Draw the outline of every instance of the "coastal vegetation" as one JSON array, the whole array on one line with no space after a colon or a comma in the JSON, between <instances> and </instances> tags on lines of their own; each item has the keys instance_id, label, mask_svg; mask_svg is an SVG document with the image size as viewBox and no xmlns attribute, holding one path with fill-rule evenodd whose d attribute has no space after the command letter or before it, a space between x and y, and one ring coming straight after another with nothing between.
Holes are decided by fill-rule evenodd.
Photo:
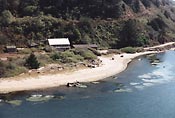
<instances>
[{"instance_id":1,"label":"coastal vegetation","mask_svg":"<svg viewBox=\"0 0 175 118\"><path fill-rule=\"evenodd\" d=\"M132 47L124 47L126 48L122 48L121 51L127 53L135 53L136 51L136 49Z\"/></svg>"},{"instance_id":2,"label":"coastal vegetation","mask_svg":"<svg viewBox=\"0 0 175 118\"><path fill-rule=\"evenodd\" d=\"M119 49L122 51L120 52L129 53L134 53L139 52L143 52L145 50L141 47L127 47Z\"/></svg>"},{"instance_id":3,"label":"coastal vegetation","mask_svg":"<svg viewBox=\"0 0 175 118\"><path fill-rule=\"evenodd\" d=\"M9 58L5 61L0 61L0 77L10 77L18 75L22 73L25 73L31 69L37 69L41 67L46 66L53 63L62 65L65 64L71 65L71 63L75 63L83 62L88 64L88 60L95 60L99 54L97 51L94 51L94 52L88 49L72 49L63 52L55 51L50 53L42 54L38 52L34 53L28 53L32 51L30 51L22 57L18 58Z\"/></svg>"},{"instance_id":4,"label":"coastal vegetation","mask_svg":"<svg viewBox=\"0 0 175 118\"><path fill-rule=\"evenodd\" d=\"M97 50L92 48L84 49L72 49L64 51L57 51L50 47L46 39L53 38L58 38L65 37L69 39L72 47L75 44L96 44L101 49L108 49L108 54L112 53L116 53L118 54L123 52L128 53L142 52L144 47L145 47L167 42L169 41L173 41L175 37L174 33L175 21L175 10L170 1L166 0L161 0L157 1L153 0L56 0L12 0L0 0L0 52L3 54L7 45L14 45L20 49L13 58L7 57L6 61L0 61L0 77L8 77L18 75L27 72L31 69L38 69L49 64L57 64L61 65L66 64L70 65L73 63L86 63L83 65L87 65L88 61L96 60L98 56L102 56ZM33 48L32 44L36 44L37 46Z\"/></svg>"},{"instance_id":5,"label":"coastal vegetation","mask_svg":"<svg viewBox=\"0 0 175 118\"><path fill-rule=\"evenodd\" d=\"M0 65L0 77L10 77L21 74L22 73L26 72L27 69L22 65L21 66L21 62L22 62L24 61L20 59L18 60L12 60L14 59L10 60L9 58L9 61L3 62L1 60Z\"/></svg>"},{"instance_id":6,"label":"coastal vegetation","mask_svg":"<svg viewBox=\"0 0 175 118\"><path fill-rule=\"evenodd\" d=\"M32 1L24 0L0 0L0 41L1 51L3 51L3 46L10 44L16 45L19 47L28 47L32 43L37 43L39 47L46 48L45 39L57 37L66 37L70 39L72 44L86 44L95 43L102 48L121 48L131 46L137 47L138 46L152 45L166 42L172 40L175 36L170 34L173 34L175 32L173 27L175 26L174 22L175 20L174 9L169 0L159 0L159 2L152 0L84 0L63 0L57 0L59 1L51 0L30 0Z\"/></svg>"}]
</instances>

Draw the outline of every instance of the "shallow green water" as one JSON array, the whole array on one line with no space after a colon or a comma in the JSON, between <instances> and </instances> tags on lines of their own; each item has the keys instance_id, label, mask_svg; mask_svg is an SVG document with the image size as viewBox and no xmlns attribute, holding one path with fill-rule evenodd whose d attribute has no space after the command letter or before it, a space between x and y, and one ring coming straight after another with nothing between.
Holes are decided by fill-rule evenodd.
<instances>
[{"instance_id":1,"label":"shallow green water","mask_svg":"<svg viewBox=\"0 0 175 118\"><path fill-rule=\"evenodd\" d=\"M93 83L85 83L88 87L87 89L79 88L69 88L63 87L40 91L29 92L21 93L14 95L0 96L4 100L0 104L0 118L174 118L175 116L175 60L175 51L167 51L169 52L158 54L156 57L160 59L161 63L157 65L152 66L149 61L146 57L141 57L141 61L136 59L130 64L128 69L117 76L106 79L95 84ZM42 96L30 96L35 94L42 94Z\"/></svg>"}]
</instances>

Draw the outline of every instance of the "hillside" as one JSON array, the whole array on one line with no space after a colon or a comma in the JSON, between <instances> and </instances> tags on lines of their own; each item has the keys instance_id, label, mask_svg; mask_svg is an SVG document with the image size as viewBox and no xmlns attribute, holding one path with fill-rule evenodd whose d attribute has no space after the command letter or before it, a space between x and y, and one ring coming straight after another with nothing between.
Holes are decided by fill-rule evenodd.
<instances>
[{"instance_id":1,"label":"hillside","mask_svg":"<svg viewBox=\"0 0 175 118\"><path fill-rule=\"evenodd\" d=\"M71 41L71 43L94 43L98 44L102 48L119 48L129 46L141 46L152 45L166 42L174 40L175 36L175 9L171 1L167 0L12 0L0 0L0 44L2 50L4 45L16 45L19 47L26 47L34 42L39 44L41 47L45 47L45 41L47 38L62 37L68 37Z\"/></svg>"}]
</instances>

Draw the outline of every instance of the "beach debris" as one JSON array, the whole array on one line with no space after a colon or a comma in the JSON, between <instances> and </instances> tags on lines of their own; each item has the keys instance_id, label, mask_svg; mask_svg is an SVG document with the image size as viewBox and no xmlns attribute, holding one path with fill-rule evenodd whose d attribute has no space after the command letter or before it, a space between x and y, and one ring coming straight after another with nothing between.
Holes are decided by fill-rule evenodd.
<instances>
[{"instance_id":1,"label":"beach debris","mask_svg":"<svg viewBox=\"0 0 175 118\"><path fill-rule=\"evenodd\" d=\"M124 57L124 55L119 56L122 57Z\"/></svg>"},{"instance_id":2,"label":"beach debris","mask_svg":"<svg viewBox=\"0 0 175 118\"><path fill-rule=\"evenodd\" d=\"M5 101L5 102L14 106L20 106L22 104L22 100L9 100Z\"/></svg>"},{"instance_id":3,"label":"beach debris","mask_svg":"<svg viewBox=\"0 0 175 118\"><path fill-rule=\"evenodd\" d=\"M47 96L39 95L30 95L32 96L28 98L25 100L32 102L37 102L48 101L52 99L53 98L55 97L52 95L45 95Z\"/></svg>"},{"instance_id":4,"label":"beach debris","mask_svg":"<svg viewBox=\"0 0 175 118\"><path fill-rule=\"evenodd\" d=\"M99 59L95 59L97 60L89 60L89 65L88 63L87 67L94 68L99 67L101 65L102 61Z\"/></svg>"},{"instance_id":5,"label":"beach debris","mask_svg":"<svg viewBox=\"0 0 175 118\"><path fill-rule=\"evenodd\" d=\"M97 66L98 65L88 64L88 67L92 68L96 68Z\"/></svg>"},{"instance_id":6,"label":"beach debris","mask_svg":"<svg viewBox=\"0 0 175 118\"><path fill-rule=\"evenodd\" d=\"M114 80L118 79L118 77L114 76L113 78Z\"/></svg>"},{"instance_id":7,"label":"beach debris","mask_svg":"<svg viewBox=\"0 0 175 118\"><path fill-rule=\"evenodd\" d=\"M82 84L81 83L77 81L78 82L71 83L67 83L67 87L74 87L83 88L87 88L87 86Z\"/></svg>"}]
</instances>

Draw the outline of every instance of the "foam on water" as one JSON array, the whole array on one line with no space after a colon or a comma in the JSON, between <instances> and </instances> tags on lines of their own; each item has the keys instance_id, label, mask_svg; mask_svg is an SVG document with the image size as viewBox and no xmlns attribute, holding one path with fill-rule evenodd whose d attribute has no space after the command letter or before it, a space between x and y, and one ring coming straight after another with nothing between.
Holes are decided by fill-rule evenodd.
<instances>
[{"instance_id":1,"label":"foam on water","mask_svg":"<svg viewBox=\"0 0 175 118\"><path fill-rule=\"evenodd\" d=\"M172 72L173 68L173 65L167 62L168 63L164 62L166 63L162 63L158 66L156 66L156 69L151 72L143 74L144 75L139 75L138 77L141 81L142 85L132 84L130 82L130 86L131 85L138 89L143 89L143 88L152 86L157 84L161 84L169 82L175 80L174 78L175 74L175 73Z\"/></svg>"},{"instance_id":2,"label":"foam on water","mask_svg":"<svg viewBox=\"0 0 175 118\"><path fill-rule=\"evenodd\" d=\"M128 88L124 89L118 89L113 92L132 92L132 89Z\"/></svg>"},{"instance_id":3,"label":"foam on water","mask_svg":"<svg viewBox=\"0 0 175 118\"><path fill-rule=\"evenodd\" d=\"M135 86L135 85L139 85L141 83L136 83L132 82L131 84L130 82L130 85Z\"/></svg>"},{"instance_id":4,"label":"foam on water","mask_svg":"<svg viewBox=\"0 0 175 118\"><path fill-rule=\"evenodd\" d=\"M153 86L155 84L151 83L143 83L143 86L150 87L148 86Z\"/></svg>"},{"instance_id":5,"label":"foam on water","mask_svg":"<svg viewBox=\"0 0 175 118\"><path fill-rule=\"evenodd\" d=\"M144 88L144 86L142 85L138 85L133 87L137 88L135 89L143 90Z\"/></svg>"},{"instance_id":6,"label":"foam on water","mask_svg":"<svg viewBox=\"0 0 175 118\"><path fill-rule=\"evenodd\" d=\"M146 78L151 79L152 77L150 74L150 73L147 74L139 75L138 78Z\"/></svg>"}]
</instances>

